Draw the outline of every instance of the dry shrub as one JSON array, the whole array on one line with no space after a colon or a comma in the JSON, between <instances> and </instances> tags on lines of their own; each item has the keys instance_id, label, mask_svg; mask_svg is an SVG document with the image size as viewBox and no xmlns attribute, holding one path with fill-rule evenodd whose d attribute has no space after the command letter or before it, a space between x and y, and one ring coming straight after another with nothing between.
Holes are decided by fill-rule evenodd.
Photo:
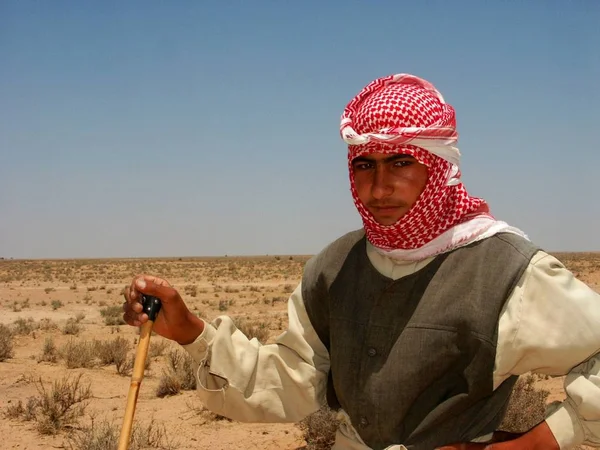
<instances>
[{"instance_id":1,"label":"dry shrub","mask_svg":"<svg viewBox=\"0 0 600 450\"><path fill-rule=\"evenodd\" d=\"M256 338L259 342L264 343L266 342L269 336L269 323L262 321L254 321L241 317L235 319L235 323L237 328L249 339Z\"/></svg>"},{"instance_id":2,"label":"dry shrub","mask_svg":"<svg viewBox=\"0 0 600 450\"><path fill-rule=\"evenodd\" d=\"M7 408L5 416L13 419L20 418L24 420L35 420L37 424L37 429L40 434L46 434L55 435L66 427L77 423L87 407L87 402L92 396L89 384L84 386L81 381L81 374L71 380L68 376L53 383L52 388L49 392L43 384L41 377L34 382L38 391L38 396L29 398L25 407L20 400L17 405Z\"/></svg>"},{"instance_id":3,"label":"dry shrub","mask_svg":"<svg viewBox=\"0 0 600 450\"><path fill-rule=\"evenodd\" d=\"M186 294L192 297L196 297L198 292L197 286L192 284L188 285L186 285L184 289L185 294Z\"/></svg>"},{"instance_id":4,"label":"dry shrub","mask_svg":"<svg viewBox=\"0 0 600 450\"><path fill-rule=\"evenodd\" d=\"M14 354L13 345L13 335L11 329L7 326L3 324L0 324L0 361L4 361L7 359L12 358Z\"/></svg>"},{"instance_id":5,"label":"dry shrub","mask_svg":"<svg viewBox=\"0 0 600 450\"><path fill-rule=\"evenodd\" d=\"M122 376L131 376L135 362L135 356L129 356L123 360L114 363L118 374ZM145 362L145 369L149 369L150 361L147 359Z\"/></svg>"},{"instance_id":6,"label":"dry shrub","mask_svg":"<svg viewBox=\"0 0 600 450\"><path fill-rule=\"evenodd\" d=\"M178 394L181 390L181 381L177 375L170 371L164 371L156 391L156 396L161 398Z\"/></svg>"},{"instance_id":7,"label":"dry shrub","mask_svg":"<svg viewBox=\"0 0 600 450\"><path fill-rule=\"evenodd\" d=\"M118 374L122 376L127 376L131 375L135 360L134 355L129 355L130 345L128 341L124 338L119 336L111 341L102 341L96 342L97 353L102 365L109 365L114 363ZM150 361L148 358L146 361L145 369L150 368Z\"/></svg>"},{"instance_id":8,"label":"dry shrub","mask_svg":"<svg viewBox=\"0 0 600 450\"><path fill-rule=\"evenodd\" d=\"M164 397L170 395L176 395L182 390L192 390L196 389L196 381L195 374L193 369L194 363L193 359L185 352L178 350L171 350L167 355L168 370L164 371L159 383L156 393L157 397Z\"/></svg>"},{"instance_id":9,"label":"dry shrub","mask_svg":"<svg viewBox=\"0 0 600 450\"><path fill-rule=\"evenodd\" d=\"M69 436L66 448L73 450L99 450L116 449L120 435L120 426L105 419L98 422L92 419L91 425L87 426L81 427ZM157 426L153 419L144 427L138 423L134 423L132 430L132 434L129 446L129 450L139 450L151 448L157 448L165 450L177 449L177 445L168 436L164 426Z\"/></svg>"},{"instance_id":10,"label":"dry shrub","mask_svg":"<svg viewBox=\"0 0 600 450\"><path fill-rule=\"evenodd\" d=\"M99 310L104 320L106 325L111 326L118 325L122 325L126 323L123 319L123 310L121 306L108 306Z\"/></svg>"},{"instance_id":11,"label":"dry shrub","mask_svg":"<svg viewBox=\"0 0 600 450\"><path fill-rule=\"evenodd\" d=\"M171 350L168 354L169 369L178 376L181 382L181 390L192 390L196 389L196 379L194 371L194 361L188 353L178 350Z\"/></svg>"},{"instance_id":12,"label":"dry shrub","mask_svg":"<svg viewBox=\"0 0 600 450\"><path fill-rule=\"evenodd\" d=\"M52 337L46 337L42 350L42 354L38 358L38 362L47 362L56 363L58 359L58 351L56 346Z\"/></svg>"},{"instance_id":13,"label":"dry shrub","mask_svg":"<svg viewBox=\"0 0 600 450\"><path fill-rule=\"evenodd\" d=\"M24 408L23 404L21 400L19 400L17 404L11 404L7 406L3 414L5 418L10 419L17 419L22 416L24 412Z\"/></svg>"},{"instance_id":14,"label":"dry shrub","mask_svg":"<svg viewBox=\"0 0 600 450\"><path fill-rule=\"evenodd\" d=\"M71 381L68 376L60 380L54 382L52 390L49 393L44 386L40 378L37 384L39 394L37 407L38 411L37 417L38 425L38 431L42 434L56 434L67 425L71 425L77 422L79 418L83 415L87 406L87 400L91 398L92 394L89 384L85 386L81 383L82 374L80 374Z\"/></svg>"},{"instance_id":15,"label":"dry shrub","mask_svg":"<svg viewBox=\"0 0 600 450\"><path fill-rule=\"evenodd\" d=\"M535 388L536 376L529 374L519 378L511 394L505 416L499 428L501 430L516 433L521 433L527 431L544 420L547 406L547 399L549 395L549 391Z\"/></svg>"},{"instance_id":16,"label":"dry shrub","mask_svg":"<svg viewBox=\"0 0 600 450\"><path fill-rule=\"evenodd\" d=\"M170 345L168 341L163 338L164 339L156 340L158 341L153 341L150 345L149 352L149 356L152 358L159 357L157 356L162 356L167 349Z\"/></svg>"},{"instance_id":17,"label":"dry shrub","mask_svg":"<svg viewBox=\"0 0 600 450\"><path fill-rule=\"evenodd\" d=\"M70 435L66 444L67 448L74 450L95 450L116 449L118 445L119 435L119 429L113 424L105 420L98 423L92 420L91 425L82 427Z\"/></svg>"},{"instance_id":18,"label":"dry shrub","mask_svg":"<svg viewBox=\"0 0 600 450\"><path fill-rule=\"evenodd\" d=\"M65 361L67 368L73 369L74 368L92 368L97 365L96 356L96 346L93 342L85 341L75 341L71 339L60 349L60 355Z\"/></svg>"},{"instance_id":19,"label":"dry shrub","mask_svg":"<svg viewBox=\"0 0 600 450\"><path fill-rule=\"evenodd\" d=\"M38 402L36 398L34 397L33 397L28 398L28 399L23 412L22 416L23 420L28 421L32 421L36 419L36 410Z\"/></svg>"},{"instance_id":20,"label":"dry shrub","mask_svg":"<svg viewBox=\"0 0 600 450\"><path fill-rule=\"evenodd\" d=\"M38 326L38 328L43 331L52 331L58 329L58 325L48 318L43 318L39 321Z\"/></svg>"},{"instance_id":21,"label":"dry shrub","mask_svg":"<svg viewBox=\"0 0 600 450\"><path fill-rule=\"evenodd\" d=\"M83 328L75 318L69 318L66 323L63 329L63 334L68 335L77 335L81 332Z\"/></svg>"},{"instance_id":22,"label":"dry shrub","mask_svg":"<svg viewBox=\"0 0 600 450\"><path fill-rule=\"evenodd\" d=\"M336 413L327 406L323 406L322 408L307 417L298 423L298 427L302 430L304 438L307 444L306 450L327 450L331 448L335 440L335 436L339 423L336 417Z\"/></svg>"},{"instance_id":23,"label":"dry shrub","mask_svg":"<svg viewBox=\"0 0 600 450\"><path fill-rule=\"evenodd\" d=\"M271 306L273 306L278 302L284 303L287 301L287 297L281 296L273 296L270 302ZM266 298L265 300L267 300Z\"/></svg>"},{"instance_id":24,"label":"dry shrub","mask_svg":"<svg viewBox=\"0 0 600 450\"><path fill-rule=\"evenodd\" d=\"M153 419L147 425L143 426L139 425L135 425L132 430L132 435L129 448L131 450L141 450L149 448L157 448L163 450L174 450L178 448L178 444L174 443L173 439L168 436L165 426L163 425L158 426Z\"/></svg>"},{"instance_id":25,"label":"dry shrub","mask_svg":"<svg viewBox=\"0 0 600 450\"><path fill-rule=\"evenodd\" d=\"M36 399L34 397L30 397L27 402L25 407L20 399L16 404L7 406L7 407L4 413L4 417L10 419L22 419L26 421L30 421L35 419L35 411L37 403Z\"/></svg>"},{"instance_id":26,"label":"dry shrub","mask_svg":"<svg viewBox=\"0 0 600 450\"><path fill-rule=\"evenodd\" d=\"M28 319L18 318L13 323L13 335L28 335L35 331L38 327L33 318L29 317Z\"/></svg>"},{"instance_id":27,"label":"dry shrub","mask_svg":"<svg viewBox=\"0 0 600 450\"><path fill-rule=\"evenodd\" d=\"M59 300L52 300L51 305L53 310L55 310L63 306L63 303Z\"/></svg>"},{"instance_id":28,"label":"dry shrub","mask_svg":"<svg viewBox=\"0 0 600 450\"><path fill-rule=\"evenodd\" d=\"M120 336L110 341L97 341L95 345L98 357L102 365L109 365L124 361L129 353L130 345L128 340Z\"/></svg>"}]
</instances>

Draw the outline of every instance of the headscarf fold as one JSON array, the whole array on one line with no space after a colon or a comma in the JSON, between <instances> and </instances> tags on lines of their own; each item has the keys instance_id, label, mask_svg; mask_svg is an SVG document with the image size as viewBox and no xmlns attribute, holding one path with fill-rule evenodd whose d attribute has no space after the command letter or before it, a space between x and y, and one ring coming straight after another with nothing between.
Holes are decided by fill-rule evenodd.
<instances>
[{"instance_id":1,"label":"headscarf fold","mask_svg":"<svg viewBox=\"0 0 600 450\"><path fill-rule=\"evenodd\" d=\"M456 146L458 139L455 111L451 105L447 104L439 91L429 82L410 74L397 74L377 79L368 84L348 103L341 117L340 132L342 138L348 145L348 165L352 195L356 206L362 218L367 238L381 252L397 259L420 259L456 248L487 236L491 229L495 233L504 230L524 235L519 231L491 217L487 203L482 199L470 196L460 180L460 151ZM351 160L370 153L409 154L428 168L428 181L422 193L410 210L393 225L384 226L378 223L359 199L355 186Z\"/></svg>"},{"instance_id":2,"label":"headscarf fold","mask_svg":"<svg viewBox=\"0 0 600 450\"><path fill-rule=\"evenodd\" d=\"M404 144L410 144L423 148L459 167L460 154L459 149L454 145L458 140L454 107L445 102L441 93L430 82L409 74L397 74L375 80L365 86L359 94L348 103L342 116L340 130L343 140L351 146L358 147L370 143L376 143L400 146ZM354 127L363 129L359 134Z\"/></svg>"}]
</instances>

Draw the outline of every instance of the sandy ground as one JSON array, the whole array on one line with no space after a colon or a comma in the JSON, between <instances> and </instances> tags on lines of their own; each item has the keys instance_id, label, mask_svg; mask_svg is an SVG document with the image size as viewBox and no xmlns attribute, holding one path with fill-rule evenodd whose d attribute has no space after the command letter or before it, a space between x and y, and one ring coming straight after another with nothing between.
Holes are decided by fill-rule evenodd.
<instances>
[{"instance_id":1,"label":"sandy ground","mask_svg":"<svg viewBox=\"0 0 600 450\"><path fill-rule=\"evenodd\" d=\"M69 342L108 341L121 336L130 342L130 355L134 354L138 338L138 330L126 325L107 325L101 310L122 305L121 289L138 273L152 273L168 279L180 290L192 310L209 320L223 313L264 324L267 334L266 343L270 342L286 328L286 299L300 278L303 264L307 258L300 256L267 257L257 258L192 258L161 260L157 259L20 261L0 260L0 323L16 331L18 322L30 325L31 330L13 336L14 349L13 357L0 362L0 410L4 413L11 407L39 395L35 380L41 380L46 389L50 390L53 382L81 374L82 383L89 384L92 394L85 411L78 421L54 435L43 435L38 432L36 420L29 421L0 414L0 434L3 440L1 449L33 449L69 448L69 436L86 426L108 420L116 430L120 429L131 379L130 375L120 375L114 365L69 369L63 357L54 362L39 362L47 338L51 338L59 351ZM161 355L153 356L140 390L135 418L138 425L153 424L164 429L174 449L302 449L306 444L296 424L248 424L216 419L204 411L193 391L182 391L176 395L160 398L155 394L168 365L167 352L178 347L156 335L151 338L151 345L167 343ZM596 290L600 290L600 254L563 254L559 255L576 274ZM549 401L563 400L562 378L541 381L541 387L551 391ZM76 319L80 330L76 335L64 334L64 328L68 320Z\"/></svg>"}]
</instances>

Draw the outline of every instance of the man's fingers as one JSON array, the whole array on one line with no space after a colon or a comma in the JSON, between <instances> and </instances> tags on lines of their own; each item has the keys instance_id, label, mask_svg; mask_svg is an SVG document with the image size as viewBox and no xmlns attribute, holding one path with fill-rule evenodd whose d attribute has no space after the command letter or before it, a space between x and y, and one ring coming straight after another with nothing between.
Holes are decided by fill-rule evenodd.
<instances>
[{"instance_id":1,"label":"man's fingers","mask_svg":"<svg viewBox=\"0 0 600 450\"><path fill-rule=\"evenodd\" d=\"M143 308L141 304L138 299L138 295L134 285L135 279L130 285L124 288L123 297L124 295L125 302L123 305L123 309L126 313L128 308L132 308L136 313L140 313Z\"/></svg>"},{"instance_id":2,"label":"man's fingers","mask_svg":"<svg viewBox=\"0 0 600 450\"><path fill-rule=\"evenodd\" d=\"M123 320L129 325L136 326L140 326L148 320L148 316L145 314L137 314L133 315L129 313L125 313L124 315L123 313Z\"/></svg>"},{"instance_id":3,"label":"man's fingers","mask_svg":"<svg viewBox=\"0 0 600 450\"><path fill-rule=\"evenodd\" d=\"M144 313L142 313L143 308L141 304L137 302L133 303L126 301L123 305L123 320L130 325L138 326L147 321L148 316Z\"/></svg>"},{"instance_id":4,"label":"man's fingers","mask_svg":"<svg viewBox=\"0 0 600 450\"><path fill-rule=\"evenodd\" d=\"M161 296L166 296L167 302L169 297L174 294L169 290L160 290L160 287L170 287L170 285L167 281L160 278L149 275L139 275L134 278L129 286L125 290L125 297L127 301L132 304L139 304L142 300L140 293L156 296L164 300ZM141 311L141 306L138 311Z\"/></svg>"},{"instance_id":5,"label":"man's fingers","mask_svg":"<svg viewBox=\"0 0 600 450\"><path fill-rule=\"evenodd\" d=\"M132 284L134 289L132 290L148 295L154 296L158 298L163 302L169 303L170 302L176 300L178 295L176 290L165 280L153 276L143 275L135 278ZM139 301L138 296L136 292L135 298Z\"/></svg>"},{"instance_id":6,"label":"man's fingers","mask_svg":"<svg viewBox=\"0 0 600 450\"><path fill-rule=\"evenodd\" d=\"M143 275L142 278L147 281L150 281L157 285L169 287L172 287L170 283L167 281L161 278L149 275Z\"/></svg>"},{"instance_id":7,"label":"man's fingers","mask_svg":"<svg viewBox=\"0 0 600 450\"><path fill-rule=\"evenodd\" d=\"M134 278L131 283L126 290L127 290L127 298L129 302L136 302L138 301L136 287L135 289L135 284L136 278Z\"/></svg>"}]
</instances>

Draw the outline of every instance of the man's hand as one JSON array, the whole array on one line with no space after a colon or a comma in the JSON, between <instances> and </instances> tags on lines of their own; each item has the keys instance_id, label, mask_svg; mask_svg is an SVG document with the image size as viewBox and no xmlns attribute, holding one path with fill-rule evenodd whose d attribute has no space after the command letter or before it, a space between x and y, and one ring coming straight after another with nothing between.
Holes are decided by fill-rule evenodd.
<instances>
[{"instance_id":1,"label":"man's hand","mask_svg":"<svg viewBox=\"0 0 600 450\"><path fill-rule=\"evenodd\" d=\"M166 338L184 345L192 343L202 332L204 328L204 322L192 313L187 307L178 292L165 280L150 275L141 275L134 278L130 286L125 289L124 296L126 300L123 306L124 314L123 318L130 326L139 326L148 321L148 315L142 312L141 294L155 296L161 300L161 309L153 326L153 331Z\"/></svg>"},{"instance_id":2,"label":"man's hand","mask_svg":"<svg viewBox=\"0 0 600 450\"><path fill-rule=\"evenodd\" d=\"M514 439L486 444L478 443L464 443L441 447L437 450L559 450L559 446L553 434L545 421L527 432Z\"/></svg>"}]
</instances>

